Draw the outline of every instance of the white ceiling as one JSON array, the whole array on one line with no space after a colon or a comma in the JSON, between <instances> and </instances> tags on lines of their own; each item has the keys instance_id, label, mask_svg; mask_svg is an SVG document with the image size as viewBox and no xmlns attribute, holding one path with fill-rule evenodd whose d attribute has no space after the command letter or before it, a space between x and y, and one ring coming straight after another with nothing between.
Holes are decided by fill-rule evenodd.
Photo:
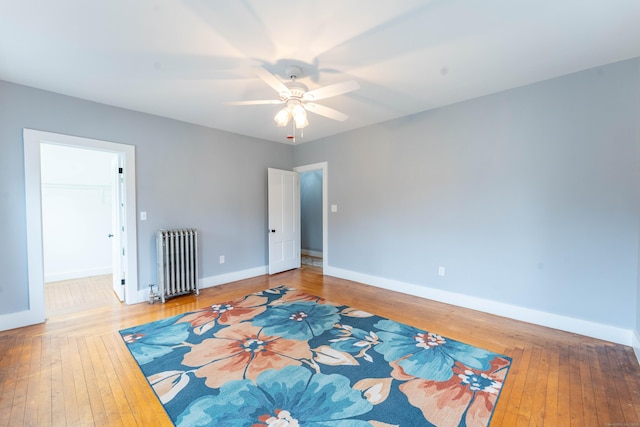
<instances>
[{"instance_id":1,"label":"white ceiling","mask_svg":"<svg viewBox=\"0 0 640 427\"><path fill-rule=\"evenodd\" d=\"M361 87L358 91L317 102L350 115L341 123L311 113L301 143L433 108L640 55L640 1L636 0L275 0L103 0L0 0L0 79L94 101L268 140L285 142L292 129L278 128L272 119L280 105L230 106L223 103L230 101L277 98L277 94L254 73L258 66L284 78L284 69L291 64L300 65L306 74L300 80L311 89L355 78Z\"/></svg>"}]
</instances>

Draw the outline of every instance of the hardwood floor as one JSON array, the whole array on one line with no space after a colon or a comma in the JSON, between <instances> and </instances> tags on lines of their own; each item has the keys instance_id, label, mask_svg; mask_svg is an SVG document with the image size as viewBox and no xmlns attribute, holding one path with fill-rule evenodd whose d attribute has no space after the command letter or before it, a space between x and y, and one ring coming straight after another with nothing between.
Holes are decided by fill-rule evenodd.
<instances>
[{"instance_id":1,"label":"hardwood floor","mask_svg":"<svg viewBox=\"0 0 640 427\"><path fill-rule=\"evenodd\" d=\"M640 426L640 368L631 348L602 341L384 290L362 284L321 275L316 267L304 268L271 276L262 276L202 290L199 296L189 295L169 300L164 304L125 306L110 299L103 304L77 303L76 310L64 309L49 312L49 320L44 324L0 332L0 426L90 426L112 426L123 425L160 426L172 424L118 334L120 329L153 321L282 284L322 296L337 303L350 305L379 315L513 357L513 364L494 414L491 426ZM59 298L73 298L62 290Z\"/></svg>"},{"instance_id":2,"label":"hardwood floor","mask_svg":"<svg viewBox=\"0 0 640 427\"><path fill-rule=\"evenodd\" d=\"M115 295L112 288L112 275L102 275L77 279L46 283L45 299L46 313L47 317L58 317L65 314L72 314L79 311L102 307L109 305L120 305L119 301Z\"/></svg>"}]
</instances>

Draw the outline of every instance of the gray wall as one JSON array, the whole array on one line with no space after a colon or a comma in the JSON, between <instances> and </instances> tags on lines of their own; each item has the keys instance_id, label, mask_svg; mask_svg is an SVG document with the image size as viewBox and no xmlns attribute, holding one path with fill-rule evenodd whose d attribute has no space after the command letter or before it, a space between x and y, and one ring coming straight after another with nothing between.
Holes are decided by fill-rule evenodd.
<instances>
[{"instance_id":1,"label":"gray wall","mask_svg":"<svg viewBox=\"0 0 640 427\"><path fill-rule=\"evenodd\" d=\"M638 328L638 274L640 97L640 59L634 59L491 95L294 147L295 166L324 161L329 163L329 203L340 207L329 216L329 248L332 267L492 300L629 329ZM438 277L438 266L446 266L446 276Z\"/></svg>"},{"instance_id":2,"label":"gray wall","mask_svg":"<svg viewBox=\"0 0 640 427\"><path fill-rule=\"evenodd\" d=\"M149 221L138 223L139 287L155 281L154 231L159 228L194 226L202 231L202 277L266 265L266 167L284 168L329 161L329 203L339 205L339 211L329 215L331 266L607 324L640 330L639 259L638 247L639 221L640 60L635 59L496 94L294 147L262 141L11 84L0 81L0 231L4 241L0 267L0 315L21 310L27 305L27 274L22 127L136 145L138 210L148 211ZM446 266L446 277L437 276L437 266ZM217 264L218 255L226 255L226 264Z\"/></svg>"},{"instance_id":3,"label":"gray wall","mask_svg":"<svg viewBox=\"0 0 640 427\"><path fill-rule=\"evenodd\" d=\"M139 211L147 211L149 220L138 222L138 246L139 288L145 288L150 283L155 283L155 231L160 228L195 227L201 231L201 278L263 266L267 264L266 171L268 167L292 169L292 148L288 145L264 141L87 101L0 81L0 233L3 237L3 248L0 263L3 278L0 282L0 315L25 310L28 302L25 196L22 129L29 128L132 145L136 145L137 189L137 206ZM218 264L218 255L226 255L226 264Z\"/></svg>"},{"instance_id":4,"label":"gray wall","mask_svg":"<svg viewBox=\"0 0 640 427\"><path fill-rule=\"evenodd\" d=\"M322 170L314 170L300 174L300 180L301 220L301 249L319 252L323 252L322 207Z\"/></svg>"}]
</instances>

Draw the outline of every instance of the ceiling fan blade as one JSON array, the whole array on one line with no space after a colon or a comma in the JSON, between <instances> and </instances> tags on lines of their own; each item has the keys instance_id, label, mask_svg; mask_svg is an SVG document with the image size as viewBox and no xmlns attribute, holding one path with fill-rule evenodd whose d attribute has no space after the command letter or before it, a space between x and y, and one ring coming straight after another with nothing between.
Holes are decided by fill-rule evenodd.
<instances>
[{"instance_id":1,"label":"ceiling fan blade","mask_svg":"<svg viewBox=\"0 0 640 427\"><path fill-rule=\"evenodd\" d=\"M283 93L287 95L291 95L290 91L279 79L269 72L263 68L258 68L256 71L257 75L266 83L270 86L279 94Z\"/></svg>"},{"instance_id":2,"label":"ceiling fan blade","mask_svg":"<svg viewBox=\"0 0 640 427\"><path fill-rule=\"evenodd\" d=\"M330 85L318 88L319 89L312 90L304 94L304 99L313 101L327 98L339 95L356 90L360 88L360 86L357 81L353 80L344 82Z\"/></svg>"},{"instance_id":3,"label":"ceiling fan blade","mask_svg":"<svg viewBox=\"0 0 640 427\"><path fill-rule=\"evenodd\" d=\"M285 102L282 100L249 100L247 101L246 101L225 102L226 105L234 105L238 106L247 105L262 105L277 104L281 104Z\"/></svg>"},{"instance_id":4,"label":"ceiling fan blade","mask_svg":"<svg viewBox=\"0 0 640 427\"><path fill-rule=\"evenodd\" d=\"M309 111L316 114L335 120L342 121L346 120L348 117L348 115L328 107L321 105L313 103L304 103L304 108Z\"/></svg>"}]
</instances>

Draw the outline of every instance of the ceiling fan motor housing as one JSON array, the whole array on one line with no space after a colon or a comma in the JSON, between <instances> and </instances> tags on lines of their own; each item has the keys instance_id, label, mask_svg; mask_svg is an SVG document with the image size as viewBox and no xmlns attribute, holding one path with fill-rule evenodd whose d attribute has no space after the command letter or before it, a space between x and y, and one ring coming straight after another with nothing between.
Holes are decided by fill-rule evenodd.
<instances>
[{"instance_id":1,"label":"ceiling fan motor housing","mask_svg":"<svg viewBox=\"0 0 640 427\"><path fill-rule=\"evenodd\" d=\"M285 94L281 93L280 95L282 100L292 99L298 98L302 98L308 90L307 86L301 83L294 81L286 82L285 85L289 90L290 94Z\"/></svg>"}]
</instances>

